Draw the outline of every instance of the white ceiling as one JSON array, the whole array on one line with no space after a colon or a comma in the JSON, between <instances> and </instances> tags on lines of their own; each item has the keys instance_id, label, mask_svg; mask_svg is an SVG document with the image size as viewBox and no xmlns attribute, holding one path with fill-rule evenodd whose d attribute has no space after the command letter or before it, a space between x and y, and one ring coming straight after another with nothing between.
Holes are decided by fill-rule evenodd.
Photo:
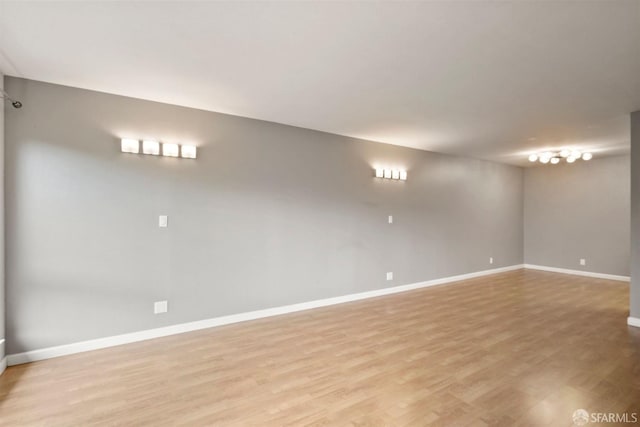
<instances>
[{"instance_id":1,"label":"white ceiling","mask_svg":"<svg viewBox=\"0 0 640 427\"><path fill-rule=\"evenodd\" d=\"M629 112L640 109L640 0L611 0L607 1L401 2L34 2L0 2L0 67L6 74L84 88L261 119L421 149L479 157L514 164L525 164L524 153L563 145L594 150L598 156L629 151Z\"/></svg>"}]
</instances>

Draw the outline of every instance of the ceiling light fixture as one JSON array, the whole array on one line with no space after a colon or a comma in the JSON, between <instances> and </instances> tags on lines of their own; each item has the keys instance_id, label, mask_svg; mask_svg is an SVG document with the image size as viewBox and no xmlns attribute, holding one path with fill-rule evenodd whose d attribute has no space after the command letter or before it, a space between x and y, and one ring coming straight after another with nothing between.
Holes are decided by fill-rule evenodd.
<instances>
[{"instance_id":1,"label":"ceiling light fixture","mask_svg":"<svg viewBox=\"0 0 640 427\"><path fill-rule=\"evenodd\" d=\"M531 162L539 161L541 163L546 164L550 163L555 165L560 163L560 161L564 159L568 163L572 163L581 158L586 161L591 160L594 155L590 152L583 152L576 150L565 149L556 152L548 151L540 153L533 153L528 156L528 160Z\"/></svg>"}]
</instances>

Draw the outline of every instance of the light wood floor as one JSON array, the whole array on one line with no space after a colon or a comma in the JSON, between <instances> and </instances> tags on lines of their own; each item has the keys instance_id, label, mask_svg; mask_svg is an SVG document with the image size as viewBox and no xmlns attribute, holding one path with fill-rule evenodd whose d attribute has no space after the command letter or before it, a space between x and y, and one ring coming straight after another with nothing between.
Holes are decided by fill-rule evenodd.
<instances>
[{"instance_id":1,"label":"light wood floor","mask_svg":"<svg viewBox=\"0 0 640 427\"><path fill-rule=\"evenodd\" d=\"M626 326L629 284L567 275L521 270L447 285L228 326L12 367L0 379L0 426L175 425L206 426L355 425L360 426L499 425L572 426L572 412L580 407L592 412L640 412L640 329Z\"/></svg>"}]
</instances>

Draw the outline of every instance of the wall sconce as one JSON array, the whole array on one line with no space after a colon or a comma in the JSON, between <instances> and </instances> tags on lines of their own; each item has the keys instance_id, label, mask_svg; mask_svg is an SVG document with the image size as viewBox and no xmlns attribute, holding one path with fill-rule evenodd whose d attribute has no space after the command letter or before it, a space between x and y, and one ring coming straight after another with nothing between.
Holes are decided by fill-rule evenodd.
<instances>
[{"instance_id":1,"label":"wall sconce","mask_svg":"<svg viewBox=\"0 0 640 427\"><path fill-rule=\"evenodd\" d=\"M179 157L191 159L196 159L197 147L192 145L186 145L180 146L179 144L171 143L167 143L161 144L160 142L153 140L142 140L142 154L159 156L160 155L168 157ZM140 154L140 141L136 139L124 138L121 141L121 151L124 153Z\"/></svg>"},{"instance_id":2,"label":"wall sconce","mask_svg":"<svg viewBox=\"0 0 640 427\"><path fill-rule=\"evenodd\" d=\"M121 142L121 151L125 153L132 153L137 154L139 153L140 145L138 140L132 139L122 139Z\"/></svg>"},{"instance_id":3,"label":"wall sconce","mask_svg":"<svg viewBox=\"0 0 640 427\"><path fill-rule=\"evenodd\" d=\"M182 158L195 159L196 157L197 148L195 146L189 145L182 145L181 150L181 156Z\"/></svg>"},{"instance_id":4,"label":"wall sconce","mask_svg":"<svg viewBox=\"0 0 640 427\"><path fill-rule=\"evenodd\" d=\"M179 155L179 145L177 144L169 143L166 143L162 144L162 152L163 156L172 157L178 157Z\"/></svg>"},{"instance_id":5,"label":"wall sconce","mask_svg":"<svg viewBox=\"0 0 640 427\"><path fill-rule=\"evenodd\" d=\"M407 170L402 170L379 168L375 168L375 177L380 178L407 181Z\"/></svg>"},{"instance_id":6,"label":"wall sconce","mask_svg":"<svg viewBox=\"0 0 640 427\"><path fill-rule=\"evenodd\" d=\"M144 154L155 155L159 155L160 153L160 145L157 141L149 140L144 140L143 143L143 152Z\"/></svg>"}]
</instances>

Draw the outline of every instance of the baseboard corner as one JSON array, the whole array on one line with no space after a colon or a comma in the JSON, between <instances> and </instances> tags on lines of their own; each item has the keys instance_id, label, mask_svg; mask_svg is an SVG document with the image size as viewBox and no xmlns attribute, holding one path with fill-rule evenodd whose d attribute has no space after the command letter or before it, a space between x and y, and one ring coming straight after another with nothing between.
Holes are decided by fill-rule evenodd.
<instances>
[{"instance_id":1,"label":"baseboard corner","mask_svg":"<svg viewBox=\"0 0 640 427\"><path fill-rule=\"evenodd\" d=\"M636 327L640 328L640 318L633 317L629 316L627 319L627 324L630 326Z\"/></svg>"},{"instance_id":2,"label":"baseboard corner","mask_svg":"<svg viewBox=\"0 0 640 427\"><path fill-rule=\"evenodd\" d=\"M617 281L630 282L630 276L615 275L611 274L585 271L554 267L529 264L524 263L524 268L528 269L566 274L582 276Z\"/></svg>"}]
</instances>

